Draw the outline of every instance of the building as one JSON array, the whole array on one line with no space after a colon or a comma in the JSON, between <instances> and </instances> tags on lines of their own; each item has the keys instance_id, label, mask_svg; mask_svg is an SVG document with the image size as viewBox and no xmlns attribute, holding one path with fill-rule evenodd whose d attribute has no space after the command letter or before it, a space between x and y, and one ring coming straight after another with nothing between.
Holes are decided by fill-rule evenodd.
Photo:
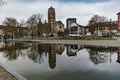
<instances>
[{"instance_id":1,"label":"building","mask_svg":"<svg viewBox=\"0 0 120 80\"><path fill-rule=\"evenodd\" d=\"M48 10L48 25L44 25L47 26L51 27L49 28L50 30L50 36L54 36L63 35L64 31L64 24L60 21L56 21L55 9L52 7L51 6Z\"/></svg>"},{"instance_id":2,"label":"building","mask_svg":"<svg viewBox=\"0 0 120 80\"><path fill-rule=\"evenodd\" d=\"M56 23L55 10L53 7L50 7L48 10L48 23L50 28L51 34L52 35L56 35L57 34L56 30L55 21Z\"/></svg>"},{"instance_id":3,"label":"building","mask_svg":"<svg viewBox=\"0 0 120 80\"><path fill-rule=\"evenodd\" d=\"M116 14L118 15L118 29L120 32L120 12Z\"/></svg>"},{"instance_id":4,"label":"building","mask_svg":"<svg viewBox=\"0 0 120 80\"><path fill-rule=\"evenodd\" d=\"M76 20L76 18L68 18L66 21L66 26L68 30L69 28L69 26L73 23L77 23Z\"/></svg>"},{"instance_id":5,"label":"building","mask_svg":"<svg viewBox=\"0 0 120 80\"><path fill-rule=\"evenodd\" d=\"M0 36L1 36L5 35L3 33L3 27L4 26L0 25Z\"/></svg>"},{"instance_id":6,"label":"building","mask_svg":"<svg viewBox=\"0 0 120 80\"><path fill-rule=\"evenodd\" d=\"M69 36L80 36L84 35L84 26L80 25L76 23L72 23L69 27Z\"/></svg>"},{"instance_id":7,"label":"building","mask_svg":"<svg viewBox=\"0 0 120 80\"><path fill-rule=\"evenodd\" d=\"M60 21L56 21L55 24L56 28L56 32L58 36L63 36L64 34L64 24Z\"/></svg>"},{"instance_id":8,"label":"building","mask_svg":"<svg viewBox=\"0 0 120 80\"><path fill-rule=\"evenodd\" d=\"M106 37L113 36L117 33L118 25L117 26L117 21L111 21L110 19L110 22L106 22L107 25L103 26L98 26L100 27L96 28L96 32L95 30L96 34L97 34L99 35L97 36L102 36ZM97 31L97 29L98 30L98 34Z\"/></svg>"}]
</instances>

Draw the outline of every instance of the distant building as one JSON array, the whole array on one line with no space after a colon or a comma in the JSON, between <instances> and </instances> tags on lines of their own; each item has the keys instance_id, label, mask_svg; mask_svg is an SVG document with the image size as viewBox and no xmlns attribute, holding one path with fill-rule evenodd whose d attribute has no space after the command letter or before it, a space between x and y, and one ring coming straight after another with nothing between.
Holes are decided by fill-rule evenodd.
<instances>
[{"instance_id":1,"label":"distant building","mask_svg":"<svg viewBox=\"0 0 120 80\"><path fill-rule=\"evenodd\" d=\"M55 35L56 34L55 27L56 29L55 23L56 19L55 14L55 9L52 7L51 6L48 10L48 23L50 28L51 34L51 35Z\"/></svg>"},{"instance_id":2,"label":"distant building","mask_svg":"<svg viewBox=\"0 0 120 80\"><path fill-rule=\"evenodd\" d=\"M56 28L56 32L58 36L63 36L64 34L64 24L60 21L56 21L55 24Z\"/></svg>"},{"instance_id":3,"label":"distant building","mask_svg":"<svg viewBox=\"0 0 120 80\"><path fill-rule=\"evenodd\" d=\"M69 28L69 26L73 23L77 23L76 20L76 18L68 18L66 21L66 26L68 30Z\"/></svg>"},{"instance_id":4,"label":"distant building","mask_svg":"<svg viewBox=\"0 0 120 80\"><path fill-rule=\"evenodd\" d=\"M118 29L120 32L120 12L116 14L118 15Z\"/></svg>"},{"instance_id":5,"label":"distant building","mask_svg":"<svg viewBox=\"0 0 120 80\"><path fill-rule=\"evenodd\" d=\"M48 10L48 25L44 25L47 26L51 27L50 28L49 27L51 36L58 36L59 34L63 34L64 32L64 24L60 21L56 21L55 13L55 9L52 7L51 6Z\"/></svg>"},{"instance_id":6,"label":"distant building","mask_svg":"<svg viewBox=\"0 0 120 80\"><path fill-rule=\"evenodd\" d=\"M95 31L97 35L97 30L98 30L98 36L104 36L108 37L109 36L113 36L117 33L118 25L117 26L117 21L112 21L108 22L105 22L109 25L107 26L100 26L94 30L96 30L96 31Z\"/></svg>"},{"instance_id":7,"label":"distant building","mask_svg":"<svg viewBox=\"0 0 120 80\"><path fill-rule=\"evenodd\" d=\"M0 36L3 36L4 32L3 34L3 27L4 26L0 25Z\"/></svg>"},{"instance_id":8,"label":"distant building","mask_svg":"<svg viewBox=\"0 0 120 80\"><path fill-rule=\"evenodd\" d=\"M80 25L76 23L72 23L69 27L69 36L80 36L84 34L84 26Z\"/></svg>"}]
</instances>

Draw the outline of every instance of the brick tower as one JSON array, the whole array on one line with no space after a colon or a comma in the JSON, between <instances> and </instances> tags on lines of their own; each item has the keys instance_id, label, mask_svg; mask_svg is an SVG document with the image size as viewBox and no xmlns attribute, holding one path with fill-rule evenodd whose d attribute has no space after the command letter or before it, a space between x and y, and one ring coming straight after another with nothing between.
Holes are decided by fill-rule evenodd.
<instances>
[{"instance_id":1,"label":"brick tower","mask_svg":"<svg viewBox=\"0 0 120 80\"><path fill-rule=\"evenodd\" d=\"M55 26L55 9L52 7L51 6L48 10L48 21L50 29L51 35L54 35L56 33Z\"/></svg>"},{"instance_id":2,"label":"brick tower","mask_svg":"<svg viewBox=\"0 0 120 80\"><path fill-rule=\"evenodd\" d=\"M116 14L118 15L118 31L120 31L120 12Z\"/></svg>"}]
</instances>

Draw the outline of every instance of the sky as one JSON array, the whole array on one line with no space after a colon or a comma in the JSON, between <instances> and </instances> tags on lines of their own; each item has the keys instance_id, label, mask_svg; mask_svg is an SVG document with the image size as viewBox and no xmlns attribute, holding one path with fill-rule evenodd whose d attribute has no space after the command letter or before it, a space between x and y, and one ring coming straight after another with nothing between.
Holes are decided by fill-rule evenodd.
<instances>
[{"instance_id":1,"label":"sky","mask_svg":"<svg viewBox=\"0 0 120 80\"><path fill-rule=\"evenodd\" d=\"M23 20L21 19L27 20L32 14L36 14L39 13L43 15L43 20L47 20L48 14L48 8L52 6L54 9L55 7L56 16L56 20L61 20L64 24L66 27L66 19L69 18L75 18L77 19L77 23L81 25L87 25L90 18L97 14L98 15L107 17L108 19L117 20L117 13L120 12L120 6L119 8L120 2L120 0L5 0L7 4L4 5L0 7L0 23L7 17L13 17L17 19L19 21Z\"/></svg>"}]
</instances>

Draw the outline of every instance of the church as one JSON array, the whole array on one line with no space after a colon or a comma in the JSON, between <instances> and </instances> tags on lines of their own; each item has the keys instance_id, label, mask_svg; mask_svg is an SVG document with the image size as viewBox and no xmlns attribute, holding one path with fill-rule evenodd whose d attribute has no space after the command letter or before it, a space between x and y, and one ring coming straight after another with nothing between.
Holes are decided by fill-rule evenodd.
<instances>
[{"instance_id":1,"label":"church","mask_svg":"<svg viewBox=\"0 0 120 80\"><path fill-rule=\"evenodd\" d=\"M42 36L63 36L64 34L64 24L60 21L56 21L56 17L55 10L53 7L50 7L48 10L48 23L45 22L43 25L43 31L42 29L43 33L42 31Z\"/></svg>"}]
</instances>

